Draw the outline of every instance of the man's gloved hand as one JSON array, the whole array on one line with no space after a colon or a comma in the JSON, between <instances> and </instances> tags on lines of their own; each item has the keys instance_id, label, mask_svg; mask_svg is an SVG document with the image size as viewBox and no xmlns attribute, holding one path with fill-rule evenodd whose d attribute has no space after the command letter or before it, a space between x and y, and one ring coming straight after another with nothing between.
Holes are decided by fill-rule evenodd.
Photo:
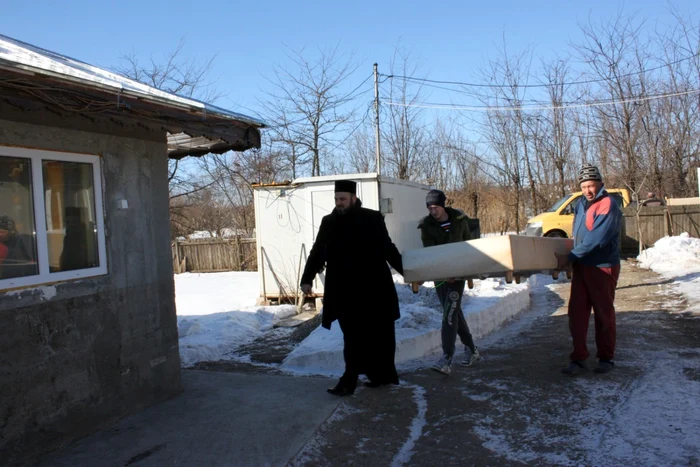
<instances>
[{"instance_id":1,"label":"man's gloved hand","mask_svg":"<svg viewBox=\"0 0 700 467\"><path fill-rule=\"evenodd\" d=\"M312 286L309 284L302 284L301 287L302 292L306 295L310 295L312 291Z\"/></svg>"},{"instance_id":2,"label":"man's gloved hand","mask_svg":"<svg viewBox=\"0 0 700 467\"><path fill-rule=\"evenodd\" d=\"M563 270L570 266L570 261L569 256L570 255L566 254L555 253L555 255L557 259L557 269Z\"/></svg>"}]
</instances>

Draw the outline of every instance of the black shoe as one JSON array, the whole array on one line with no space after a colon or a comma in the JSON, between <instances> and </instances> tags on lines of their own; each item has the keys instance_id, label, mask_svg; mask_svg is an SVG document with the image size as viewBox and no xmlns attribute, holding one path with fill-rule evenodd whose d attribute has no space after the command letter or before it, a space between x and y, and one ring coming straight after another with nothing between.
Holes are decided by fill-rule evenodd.
<instances>
[{"instance_id":1,"label":"black shoe","mask_svg":"<svg viewBox=\"0 0 700 467\"><path fill-rule=\"evenodd\" d=\"M387 385L392 384L388 382L381 382L367 381L363 383L365 387L372 388L376 388ZM395 383L393 384L397 384L399 383Z\"/></svg>"},{"instance_id":2,"label":"black shoe","mask_svg":"<svg viewBox=\"0 0 700 467\"><path fill-rule=\"evenodd\" d=\"M354 393L354 388L350 388L341 384L342 383L338 383L335 387L327 389L327 392L334 395L341 396L346 396L353 395Z\"/></svg>"},{"instance_id":3,"label":"black shoe","mask_svg":"<svg viewBox=\"0 0 700 467\"><path fill-rule=\"evenodd\" d=\"M564 374L572 375L576 375L587 369L583 361L571 361L568 366L561 370Z\"/></svg>"},{"instance_id":4,"label":"black shoe","mask_svg":"<svg viewBox=\"0 0 700 467\"><path fill-rule=\"evenodd\" d=\"M614 362L610 360L599 360L597 367L593 370L597 373L602 374L610 372L614 367Z\"/></svg>"}]
</instances>

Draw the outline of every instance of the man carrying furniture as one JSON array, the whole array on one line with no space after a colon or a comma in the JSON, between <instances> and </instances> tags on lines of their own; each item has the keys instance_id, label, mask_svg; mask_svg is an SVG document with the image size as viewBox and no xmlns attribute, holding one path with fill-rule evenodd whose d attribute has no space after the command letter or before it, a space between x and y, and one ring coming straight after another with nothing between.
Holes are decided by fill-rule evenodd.
<instances>
[{"instance_id":1,"label":"man carrying furniture","mask_svg":"<svg viewBox=\"0 0 700 467\"><path fill-rule=\"evenodd\" d=\"M447 375L451 374L451 366L455 348L456 336L459 335L461 341L465 346L465 357L461 363L465 366L470 366L480 358L479 350L475 345L461 307L462 298L465 286L465 280L449 280L444 282L435 284L436 291L443 311L442 328L441 332L443 355L440 359L432 368L437 371ZM460 211L449 207L445 207L446 196L441 190L431 190L426 197L426 204L429 214L419 224L423 246L428 247L450 243L468 241L471 237L467 216Z\"/></svg>"},{"instance_id":2,"label":"man carrying furniture","mask_svg":"<svg viewBox=\"0 0 700 467\"><path fill-rule=\"evenodd\" d=\"M613 369L616 340L616 321L614 303L615 291L620 272L620 261L619 238L622 215L619 206L604 188L601 175L597 167L587 164L580 169L578 179L583 195L575 208L573 232L574 247L569 255L556 254L560 270L573 265L573 274L568 311L570 333L573 341L573 351L570 355L570 364L562 370L566 374L576 375L586 368L585 361L589 355L586 344L591 308L593 308L595 320L595 333L598 362L596 373L606 373Z\"/></svg>"}]
</instances>

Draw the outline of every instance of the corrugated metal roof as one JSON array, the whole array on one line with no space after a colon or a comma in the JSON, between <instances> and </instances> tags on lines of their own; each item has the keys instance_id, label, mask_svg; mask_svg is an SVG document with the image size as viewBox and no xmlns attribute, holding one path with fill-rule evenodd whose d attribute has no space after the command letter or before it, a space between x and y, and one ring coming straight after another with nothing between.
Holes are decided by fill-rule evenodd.
<instances>
[{"instance_id":1,"label":"corrugated metal roof","mask_svg":"<svg viewBox=\"0 0 700 467\"><path fill-rule=\"evenodd\" d=\"M0 34L0 67L19 69L32 73L45 74L49 76L92 83L97 86L105 87L124 95L133 95L137 97L156 100L161 103L168 103L175 106L198 109L208 114L237 120L261 127L267 126L261 120L214 106L191 98L187 98L163 91L96 66L4 36Z\"/></svg>"}]
</instances>

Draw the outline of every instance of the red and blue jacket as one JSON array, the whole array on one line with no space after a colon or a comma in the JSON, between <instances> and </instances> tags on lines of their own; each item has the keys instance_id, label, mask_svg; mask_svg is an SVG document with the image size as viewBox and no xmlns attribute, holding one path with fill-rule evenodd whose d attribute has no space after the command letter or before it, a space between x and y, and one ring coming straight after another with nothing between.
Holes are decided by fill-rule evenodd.
<instances>
[{"instance_id":1,"label":"red and blue jacket","mask_svg":"<svg viewBox=\"0 0 700 467\"><path fill-rule=\"evenodd\" d=\"M590 203L583 195L575 207L574 224L573 229L574 247L569 256L572 263L576 263L589 266L604 267L610 267L620 264L620 257L619 240L622 217L620 208L615 200L609 195L603 188Z\"/></svg>"}]
</instances>

